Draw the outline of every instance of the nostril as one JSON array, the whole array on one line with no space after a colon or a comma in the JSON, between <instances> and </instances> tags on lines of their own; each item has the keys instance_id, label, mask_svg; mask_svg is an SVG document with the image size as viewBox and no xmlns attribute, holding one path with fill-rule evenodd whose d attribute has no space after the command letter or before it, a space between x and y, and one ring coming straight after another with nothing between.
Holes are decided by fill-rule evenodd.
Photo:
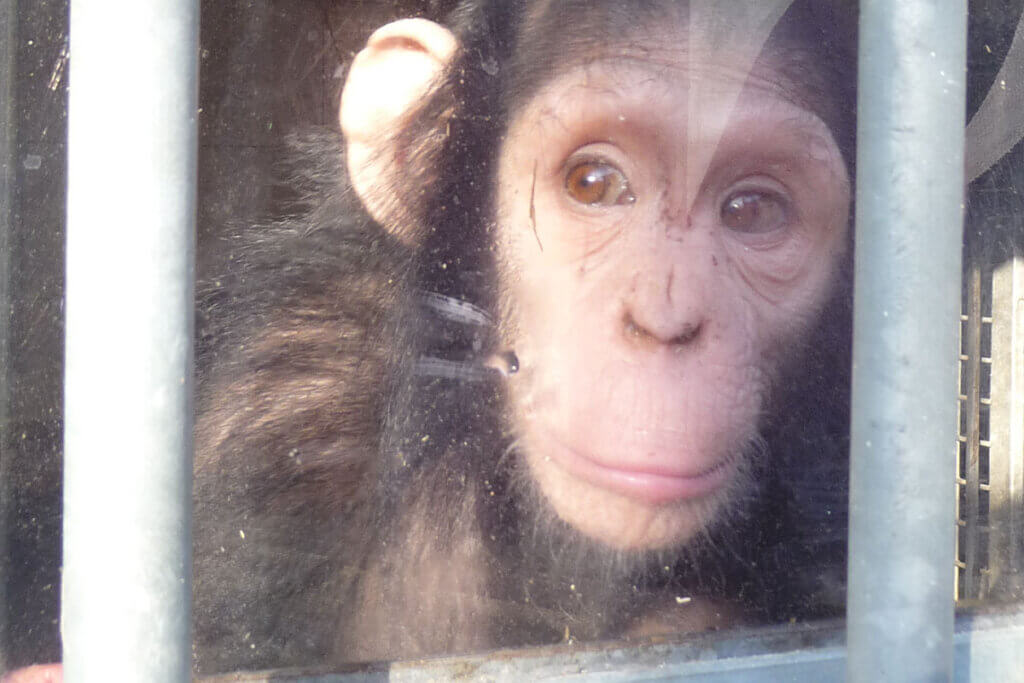
<instances>
[{"instance_id":1,"label":"nostril","mask_svg":"<svg viewBox=\"0 0 1024 683\"><path fill-rule=\"evenodd\" d=\"M680 325L673 325L673 330L658 330L637 322L631 313L626 312L623 317L623 328L627 337L632 340L638 340L678 347L693 342L699 335L702 328L702 323L684 323Z\"/></svg>"},{"instance_id":2,"label":"nostril","mask_svg":"<svg viewBox=\"0 0 1024 683\"><path fill-rule=\"evenodd\" d=\"M698 337L702 328L702 323L687 323L682 328L679 333L669 340L668 344L675 346L680 346L690 343Z\"/></svg>"},{"instance_id":3,"label":"nostril","mask_svg":"<svg viewBox=\"0 0 1024 683\"><path fill-rule=\"evenodd\" d=\"M638 339L651 336L650 334L639 325L628 312L624 316L623 324L627 336L634 339Z\"/></svg>"}]
</instances>

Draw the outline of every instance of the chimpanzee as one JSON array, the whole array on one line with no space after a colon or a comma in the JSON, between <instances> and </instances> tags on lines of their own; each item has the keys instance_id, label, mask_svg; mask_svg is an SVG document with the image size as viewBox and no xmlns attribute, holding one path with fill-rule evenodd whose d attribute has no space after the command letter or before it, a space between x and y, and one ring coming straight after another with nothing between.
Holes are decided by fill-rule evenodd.
<instances>
[{"instance_id":1,"label":"chimpanzee","mask_svg":"<svg viewBox=\"0 0 1024 683\"><path fill-rule=\"evenodd\" d=\"M200 286L195 505L196 665L202 671L419 656L499 647L703 629L830 613L841 581L848 397L855 8L839 0L728 3L622 0L474 0L455 7L446 28L421 18L398 21L377 31L351 66L339 109L343 135L309 135L295 142L306 167L293 181L302 205L288 218L237 236L224 274Z\"/></svg>"}]
</instances>

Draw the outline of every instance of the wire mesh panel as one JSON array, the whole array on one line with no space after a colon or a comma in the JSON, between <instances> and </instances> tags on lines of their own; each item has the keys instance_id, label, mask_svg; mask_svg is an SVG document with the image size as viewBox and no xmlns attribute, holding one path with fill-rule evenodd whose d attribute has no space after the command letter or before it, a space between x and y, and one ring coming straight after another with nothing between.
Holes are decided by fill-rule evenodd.
<instances>
[{"instance_id":1,"label":"wire mesh panel","mask_svg":"<svg viewBox=\"0 0 1024 683\"><path fill-rule=\"evenodd\" d=\"M987 230L971 235L961 315L961 332L957 500L956 598L963 606L986 601L1018 599L1022 596L1024 560L1024 331L1024 260L1014 236L1016 220L1011 213L1000 212L986 218Z\"/></svg>"},{"instance_id":2,"label":"wire mesh panel","mask_svg":"<svg viewBox=\"0 0 1024 683\"><path fill-rule=\"evenodd\" d=\"M991 269L985 272L980 257L972 257L967 267L961 319L958 413L959 421L958 447L956 593L958 600L983 598L987 593L990 575L989 548L990 459L989 416L991 405L991 332L992 322L991 299Z\"/></svg>"}]
</instances>

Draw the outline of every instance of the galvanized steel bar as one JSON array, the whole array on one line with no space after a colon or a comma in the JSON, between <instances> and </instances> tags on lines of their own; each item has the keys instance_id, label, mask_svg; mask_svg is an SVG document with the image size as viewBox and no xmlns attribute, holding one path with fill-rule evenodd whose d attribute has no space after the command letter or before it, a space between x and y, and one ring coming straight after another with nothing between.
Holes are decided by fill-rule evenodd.
<instances>
[{"instance_id":1,"label":"galvanized steel bar","mask_svg":"<svg viewBox=\"0 0 1024 683\"><path fill-rule=\"evenodd\" d=\"M961 295L962 212L964 177L966 2L862 0L860 21L853 406L851 441L851 513L848 600L849 681L944 681L952 678L956 422L958 331Z\"/></svg>"},{"instance_id":2,"label":"galvanized steel bar","mask_svg":"<svg viewBox=\"0 0 1024 683\"><path fill-rule=\"evenodd\" d=\"M1024 592L1024 254L1013 252L993 270L993 285L991 350L990 477L991 488L989 504L991 534L989 542L992 595L998 599L1013 599ZM1016 229L1024 231L1024 217L1018 217Z\"/></svg>"},{"instance_id":3,"label":"galvanized steel bar","mask_svg":"<svg viewBox=\"0 0 1024 683\"><path fill-rule=\"evenodd\" d=\"M961 315L961 338L960 349L963 353L959 369L958 392L963 391L958 407L958 444L957 528L956 559L963 564L962 571L956 573L957 582L954 592L956 599L978 599L982 597L982 560L980 556L982 528L980 493L982 481L981 444L982 352L982 254L974 253L967 256L968 262L965 269L963 308L967 315Z\"/></svg>"},{"instance_id":4,"label":"galvanized steel bar","mask_svg":"<svg viewBox=\"0 0 1024 683\"><path fill-rule=\"evenodd\" d=\"M197 0L72 0L69 123L69 170L67 256L63 627L65 681L184 681L190 678L191 361L196 153L198 6Z\"/></svg>"}]
</instances>

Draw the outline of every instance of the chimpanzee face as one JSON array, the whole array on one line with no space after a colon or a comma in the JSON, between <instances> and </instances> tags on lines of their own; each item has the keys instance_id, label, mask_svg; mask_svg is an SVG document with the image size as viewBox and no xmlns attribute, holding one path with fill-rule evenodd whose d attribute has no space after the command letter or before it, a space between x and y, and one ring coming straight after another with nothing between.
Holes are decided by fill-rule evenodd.
<instances>
[{"instance_id":1,"label":"chimpanzee face","mask_svg":"<svg viewBox=\"0 0 1024 683\"><path fill-rule=\"evenodd\" d=\"M513 114L500 154L497 189L500 288L504 293L504 342L516 351L522 370L509 381L512 426L533 479L558 516L592 538L619 549L654 549L686 543L748 486L749 469L767 396L783 365L827 298L848 239L850 184L840 151L826 124L799 101L763 55L750 71L667 44L639 51L620 48L562 72Z\"/></svg>"}]
</instances>

